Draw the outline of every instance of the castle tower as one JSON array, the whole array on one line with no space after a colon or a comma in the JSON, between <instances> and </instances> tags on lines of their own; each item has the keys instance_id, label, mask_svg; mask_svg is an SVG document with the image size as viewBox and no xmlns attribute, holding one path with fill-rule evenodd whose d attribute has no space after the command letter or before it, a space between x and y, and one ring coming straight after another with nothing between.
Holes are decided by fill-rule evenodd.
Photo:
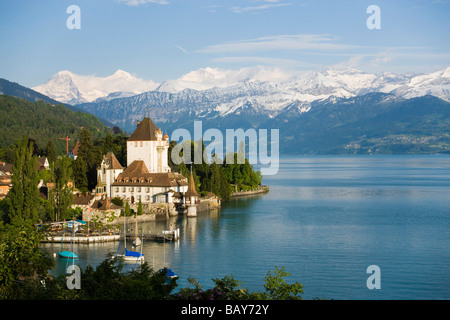
<instances>
[{"instance_id":1,"label":"castle tower","mask_svg":"<svg viewBox=\"0 0 450 320\"><path fill-rule=\"evenodd\" d=\"M191 170L189 185L188 184L188 189L185 194L184 196L185 202L186 207L187 205L187 216L197 216L197 204L199 196L199 195L196 190L193 175Z\"/></svg>"},{"instance_id":2,"label":"castle tower","mask_svg":"<svg viewBox=\"0 0 450 320\"><path fill-rule=\"evenodd\" d=\"M156 126L150 118L145 118L141 121L138 121L136 129L127 141L127 167L134 161L139 160L143 160L147 168L150 173L162 173L171 171L168 162L169 139L168 135L163 136L162 131L158 128Z\"/></svg>"},{"instance_id":3,"label":"castle tower","mask_svg":"<svg viewBox=\"0 0 450 320\"><path fill-rule=\"evenodd\" d=\"M104 188L104 192L111 198L112 192L112 184L118 176L124 169L115 156L113 152L109 151L104 157L100 165L97 170L98 172L98 183L101 183Z\"/></svg>"}]
</instances>

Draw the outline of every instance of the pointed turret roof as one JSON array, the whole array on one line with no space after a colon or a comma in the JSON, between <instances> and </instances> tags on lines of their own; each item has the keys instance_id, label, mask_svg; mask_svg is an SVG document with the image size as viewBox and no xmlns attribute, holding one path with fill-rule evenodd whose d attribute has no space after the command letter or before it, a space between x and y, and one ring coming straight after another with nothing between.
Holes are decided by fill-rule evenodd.
<instances>
[{"instance_id":1,"label":"pointed turret roof","mask_svg":"<svg viewBox=\"0 0 450 320\"><path fill-rule=\"evenodd\" d=\"M188 189L185 194L185 195L189 197L194 196L199 196L199 195L196 190L195 185L195 184L194 180L193 175L191 170L190 178L189 182Z\"/></svg>"},{"instance_id":2,"label":"pointed turret roof","mask_svg":"<svg viewBox=\"0 0 450 320\"><path fill-rule=\"evenodd\" d=\"M101 176L99 173L98 175L96 188L103 188L103 184L102 181Z\"/></svg>"},{"instance_id":3,"label":"pointed turret roof","mask_svg":"<svg viewBox=\"0 0 450 320\"><path fill-rule=\"evenodd\" d=\"M128 141L144 141L157 140L155 132L160 130L153 122L150 118L144 118L140 123L139 121L137 127L133 133L129 138Z\"/></svg>"},{"instance_id":4,"label":"pointed turret roof","mask_svg":"<svg viewBox=\"0 0 450 320\"><path fill-rule=\"evenodd\" d=\"M104 159L108 161L109 163L109 168L112 169L123 169L122 165L120 163L112 151L110 151L105 155Z\"/></svg>"}]
</instances>

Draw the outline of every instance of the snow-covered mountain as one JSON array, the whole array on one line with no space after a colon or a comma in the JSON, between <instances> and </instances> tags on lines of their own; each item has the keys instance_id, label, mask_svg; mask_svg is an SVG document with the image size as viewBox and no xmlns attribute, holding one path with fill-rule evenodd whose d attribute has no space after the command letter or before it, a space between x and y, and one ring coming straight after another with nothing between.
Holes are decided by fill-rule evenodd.
<instances>
[{"instance_id":1,"label":"snow-covered mountain","mask_svg":"<svg viewBox=\"0 0 450 320\"><path fill-rule=\"evenodd\" d=\"M396 74L387 72L375 74L349 68L329 68L320 70L295 73L272 68L258 67L235 70L225 70L213 68L206 68L193 71L175 80L164 81L160 84L135 78L128 73L120 70L111 76L104 78L76 75L67 71L60 72L45 84L34 89L56 100L73 104L83 102L77 106L84 110L107 120L121 127L125 130L130 130L135 126L135 122L151 111L151 115L161 123L176 122L185 119L201 118L207 120L243 115L256 119L273 118L285 111L302 113L307 112L319 102L353 98L371 93L387 93L399 98L407 99L427 95L432 95L450 102L450 67L437 72L423 75L411 74Z\"/></svg>"},{"instance_id":2,"label":"snow-covered mountain","mask_svg":"<svg viewBox=\"0 0 450 320\"><path fill-rule=\"evenodd\" d=\"M199 69L188 73L175 80L169 80L162 82L156 91L163 92L176 93L188 89L198 90L199 91L211 89L215 87L224 88L234 86L241 82L252 82L256 81L263 82L276 83L285 81L291 78L291 74L278 68L269 68L261 66L250 68L244 68L237 70L228 70L208 67Z\"/></svg>"},{"instance_id":3,"label":"snow-covered mountain","mask_svg":"<svg viewBox=\"0 0 450 320\"><path fill-rule=\"evenodd\" d=\"M58 101L74 105L87 102L92 102L99 99L108 100L119 97L127 97L156 89L160 85L152 81L143 80L136 77L125 71L119 69L112 75L105 77L101 77L90 75L78 75L68 71L61 71L56 74L44 84L32 88L32 89Z\"/></svg>"}]
</instances>

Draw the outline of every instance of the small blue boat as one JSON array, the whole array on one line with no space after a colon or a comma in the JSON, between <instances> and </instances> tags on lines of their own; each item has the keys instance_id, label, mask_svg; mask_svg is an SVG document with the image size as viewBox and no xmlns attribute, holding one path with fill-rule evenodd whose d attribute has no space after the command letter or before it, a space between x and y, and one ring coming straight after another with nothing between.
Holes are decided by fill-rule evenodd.
<instances>
[{"instance_id":1,"label":"small blue boat","mask_svg":"<svg viewBox=\"0 0 450 320\"><path fill-rule=\"evenodd\" d=\"M59 254L60 257L63 258L77 259L78 257L74 252L70 251L60 251Z\"/></svg>"},{"instance_id":2,"label":"small blue boat","mask_svg":"<svg viewBox=\"0 0 450 320\"><path fill-rule=\"evenodd\" d=\"M143 261L144 259L144 254L143 254L139 252L134 251L130 251L125 248L125 253L123 256L125 261Z\"/></svg>"},{"instance_id":3,"label":"small blue boat","mask_svg":"<svg viewBox=\"0 0 450 320\"><path fill-rule=\"evenodd\" d=\"M164 269L160 269L159 271L160 273L164 271L162 270L167 270L166 277L169 278L178 278L178 276L173 270L166 268Z\"/></svg>"}]
</instances>

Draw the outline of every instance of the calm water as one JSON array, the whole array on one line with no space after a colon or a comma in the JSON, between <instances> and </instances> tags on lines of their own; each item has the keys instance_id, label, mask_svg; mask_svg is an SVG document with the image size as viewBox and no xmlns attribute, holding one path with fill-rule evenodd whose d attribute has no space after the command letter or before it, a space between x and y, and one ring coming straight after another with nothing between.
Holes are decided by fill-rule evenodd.
<instances>
[{"instance_id":1,"label":"calm water","mask_svg":"<svg viewBox=\"0 0 450 320\"><path fill-rule=\"evenodd\" d=\"M305 300L316 297L338 299L450 299L450 156L331 156L301 157L282 158L278 175L264 177L264 183L270 185L270 192L266 195L235 199L223 205L220 211L200 214L195 218L180 217L169 220L142 224L144 231L158 232L174 224L181 229L181 238L178 242L165 243L145 242L143 249L147 261L156 268L167 265L180 275L180 286L188 286L187 277L195 277L206 289L212 285L211 279L233 274L249 290L263 290L265 274L276 266L285 268L291 274L286 281L303 283ZM87 264L94 266L106 258L106 252L115 252L118 246L117 242L105 244L76 245L75 250L80 256L79 264L83 267ZM369 290L366 285L368 265L378 265L381 270L381 289ZM44 245L50 252L57 252L60 245ZM60 261L56 270L64 272L66 264Z\"/></svg>"}]
</instances>

